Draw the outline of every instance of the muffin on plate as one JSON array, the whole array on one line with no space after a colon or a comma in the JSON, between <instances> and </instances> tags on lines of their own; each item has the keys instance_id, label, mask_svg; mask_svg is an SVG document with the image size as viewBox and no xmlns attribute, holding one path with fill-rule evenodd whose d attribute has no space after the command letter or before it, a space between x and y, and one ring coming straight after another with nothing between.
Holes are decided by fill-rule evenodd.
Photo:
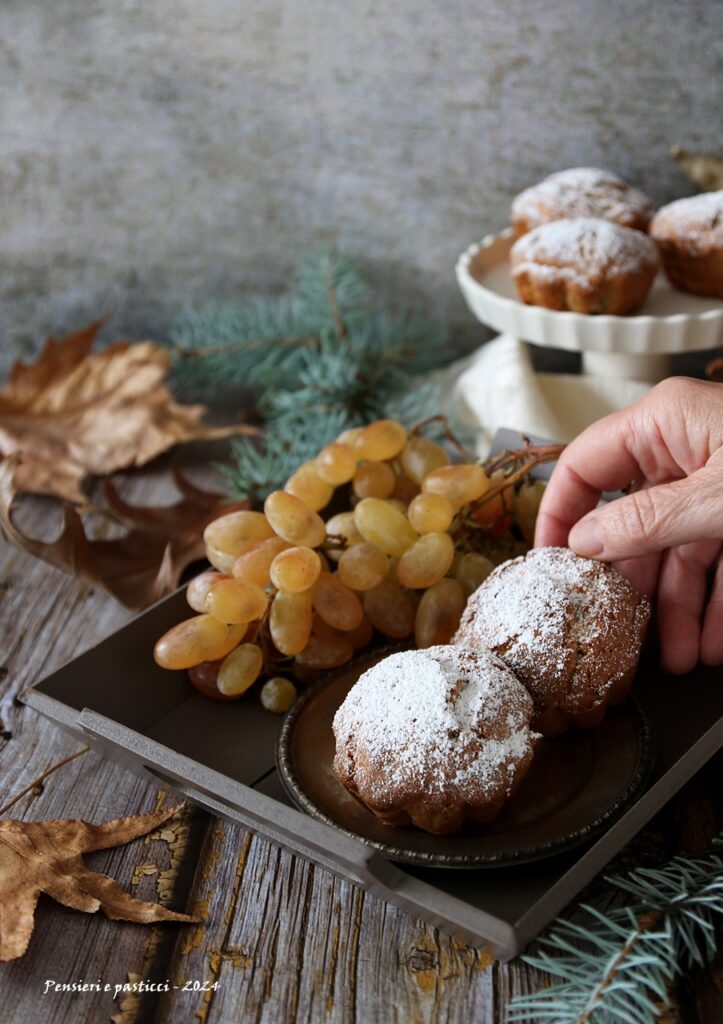
<instances>
[{"instance_id":1,"label":"muffin on plate","mask_svg":"<svg viewBox=\"0 0 723 1024\"><path fill-rule=\"evenodd\" d=\"M658 269L658 255L654 243L644 233L601 219L588 217L548 222L519 238L512 247L510 254L511 274L522 302L556 310L592 314L627 315L636 312L644 303Z\"/></svg>"},{"instance_id":2,"label":"muffin on plate","mask_svg":"<svg viewBox=\"0 0 723 1024\"><path fill-rule=\"evenodd\" d=\"M650 235L659 248L665 273L673 286L681 290L704 296L723 298L723 190L698 195L678 200L661 208L650 223Z\"/></svg>"},{"instance_id":3,"label":"muffin on plate","mask_svg":"<svg viewBox=\"0 0 723 1024\"><path fill-rule=\"evenodd\" d=\"M579 557L567 548L538 548L497 568L471 596L453 642L469 647L493 650L512 670L531 695L535 710L531 727L546 736L559 735L572 726L595 727L602 721L608 706L623 701L631 688L650 614L649 599L636 593L625 577L605 563Z\"/></svg>"},{"instance_id":4,"label":"muffin on plate","mask_svg":"<svg viewBox=\"0 0 723 1024\"><path fill-rule=\"evenodd\" d=\"M645 231L653 213L653 205L645 194L629 185L618 175L598 168L580 167L554 173L538 184L527 189L515 198L512 205L511 216L513 226L519 236L544 223L552 221L582 217L599 217L629 228Z\"/></svg>"},{"instance_id":5,"label":"muffin on plate","mask_svg":"<svg viewBox=\"0 0 723 1024\"><path fill-rule=\"evenodd\" d=\"M431 833L448 834L458 831L466 821L487 822L494 818L529 768L538 736L529 728L534 706L526 690L500 659L487 651L446 645L392 654L361 675L337 711L333 723L336 746L334 767L344 786L387 826L414 825Z\"/></svg>"}]
</instances>

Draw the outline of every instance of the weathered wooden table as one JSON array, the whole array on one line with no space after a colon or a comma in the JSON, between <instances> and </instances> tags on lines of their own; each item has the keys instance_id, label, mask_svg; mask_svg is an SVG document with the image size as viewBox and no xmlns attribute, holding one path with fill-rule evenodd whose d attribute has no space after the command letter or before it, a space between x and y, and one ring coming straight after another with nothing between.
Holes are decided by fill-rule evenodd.
<instances>
[{"instance_id":1,"label":"weathered wooden table","mask_svg":"<svg viewBox=\"0 0 723 1024\"><path fill-rule=\"evenodd\" d=\"M139 897L202 914L204 924L143 926L72 912L41 896L29 950L22 959L0 967L3 1020L15 1024L68 1021L259 1022L314 1022L498 1024L512 993L540 986L544 981L521 963L495 964L475 949L413 919L309 863L195 807L187 806L178 818L148 838L87 858L93 869L106 872ZM3 816L29 819L77 817L98 821L163 807L175 798L91 751L72 758L80 744L15 700L19 691L124 624L131 615L111 599L0 542L2 637L0 693L0 807ZM721 827L720 759L710 763L616 861L615 868L657 863L677 850L705 847ZM660 1019L670 1024L719 1024L723 1019L723 957L709 969L685 977L672 994L672 1008ZM48 979L63 982L190 984L189 991L127 993L114 1000L112 993L44 993ZM164 503L173 499L165 462L132 478L125 492L136 503ZM22 523L28 532L51 533L48 501L34 499L24 503ZM610 891L597 881L584 896L590 902L604 903ZM202 994L193 984L218 981L216 990Z\"/></svg>"}]
</instances>

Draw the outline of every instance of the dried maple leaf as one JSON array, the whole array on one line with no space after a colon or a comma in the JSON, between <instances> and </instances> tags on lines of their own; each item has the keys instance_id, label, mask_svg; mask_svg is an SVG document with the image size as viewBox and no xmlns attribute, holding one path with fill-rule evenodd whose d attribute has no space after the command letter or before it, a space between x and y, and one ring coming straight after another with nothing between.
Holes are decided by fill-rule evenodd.
<instances>
[{"instance_id":1,"label":"dried maple leaf","mask_svg":"<svg viewBox=\"0 0 723 1024\"><path fill-rule=\"evenodd\" d=\"M74 502L84 502L83 481L90 474L106 475L123 468L142 465L177 443L230 436L234 433L259 433L257 428L239 425L211 429L200 423L205 407L176 404L163 379L171 363L167 352L151 342L117 341L98 353L90 351L103 321L99 320L80 331L61 340L49 338L39 359L29 366L17 361L0 393L0 456L21 453L13 471L16 490L55 495Z\"/></svg>"},{"instance_id":2,"label":"dried maple leaf","mask_svg":"<svg viewBox=\"0 0 723 1024\"><path fill-rule=\"evenodd\" d=\"M105 875L91 871L83 862L82 853L119 846L148 833L167 820L181 808L182 804L164 811L118 819L98 825L75 819L66 819L29 822L8 819L0 821L0 961L5 962L22 956L27 949L34 927L34 912L40 893L44 892L67 907L89 913L102 909L109 918L145 923L160 921L197 922L198 918L169 910L159 905L142 901L124 891L117 882Z\"/></svg>"},{"instance_id":3,"label":"dried maple leaf","mask_svg":"<svg viewBox=\"0 0 723 1024\"><path fill-rule=\"evenodd\" d=\"M690 180L702 191L715 191L723 188L723 157L719 154L710 154L689 152L674 144L671 148L671 154L681 167Z\"/></svg>"},{"instance_id":4,"label":"dried maple leaf","mask_svg":"<svg viewBox=\"0 0 723 1024\"><path fill-rule=\"evenodd\" d=\"M115 519L130 528L125 535L115 539L88 539L80 512L72 504L63 503L64 523L59 538L49 542L29 537L13 522L13 504L16 496L13 457L0 462L0 528L8 541L16 547L106 591L128 607L137 610L147 607L175 589L184 568L194 560L204 557L203 530L211 520L230 511L249 507L249 502L222 504L225 496L198 488L173 468L174 481L184 497L174 505L154 508L129 506L119 495L111 480L105 482L106 499Z\"/></svg>"},{"instance_id":5,"label":"dried maple leaf","mask_svg":"<svg viewBox=\"0 0 723 1024\"><path fill-rule=\"evenodd\" d=\"M705 374L710 380L723 383L723 357L716 357L708 363L705 369Z\"/></svg>"}]
</instances>

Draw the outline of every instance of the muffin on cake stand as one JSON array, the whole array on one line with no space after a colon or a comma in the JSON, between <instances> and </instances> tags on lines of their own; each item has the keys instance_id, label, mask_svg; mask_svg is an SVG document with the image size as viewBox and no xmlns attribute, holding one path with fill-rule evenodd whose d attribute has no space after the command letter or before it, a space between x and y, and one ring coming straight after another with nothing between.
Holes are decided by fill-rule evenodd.
<instances>
[{"instance_id":1,"label":"muffin on cake stand","mask_svg":"<svg viewBox=\"0 0 723 1024\"><path fill-rule=\"evenodd\" d=\"M499 332L532 344L582 353L583 373L593 376L634 380L654 383L671 373L672 354L717 348L723 344L723 303L718 299L704 298L674 289L660 271L640 312L629 316L594 315L555 310L525 304L520 300L510 270L509 253L517 237L510 227L499 234L491 234L462 253L456 264L456 278L469 308L482 323Z\"/></svg>"}]
</instances>

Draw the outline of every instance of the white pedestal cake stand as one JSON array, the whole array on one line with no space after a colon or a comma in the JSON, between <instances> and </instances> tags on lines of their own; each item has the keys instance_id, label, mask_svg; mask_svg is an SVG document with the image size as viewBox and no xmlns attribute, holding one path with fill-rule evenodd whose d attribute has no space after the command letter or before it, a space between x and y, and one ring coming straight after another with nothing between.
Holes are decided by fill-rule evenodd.
<instances>
[{"instance_id":1,"label":"white pedestal cake stand","mask_svg":"<svg viewBox=\"0 0 723 1024\"><path fill-rule=\"evenodd\" d=\"M456 266L457 280L470 309L481 322L496 330L533 344L582 352L583 372L592 375L655 382L670 374L672 354L716 348L723 344L723 304L720 300L703 298L674 289L660 272L641 311L633 316L588 315L571 312L562 312L525 304L519 300L509 265L509 252L515 239L514 230L508 229L497 235L490 235L461 254Z\"/></svg>"}]
</instances>

